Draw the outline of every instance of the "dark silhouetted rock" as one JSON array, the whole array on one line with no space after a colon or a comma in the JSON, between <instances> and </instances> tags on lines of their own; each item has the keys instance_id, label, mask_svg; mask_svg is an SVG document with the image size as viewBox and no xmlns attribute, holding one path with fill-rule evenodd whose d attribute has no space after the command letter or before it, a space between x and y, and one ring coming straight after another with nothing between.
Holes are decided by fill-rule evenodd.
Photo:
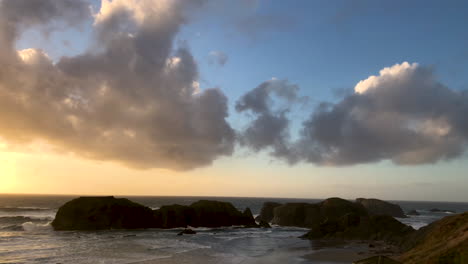
<instances>
[{"instance_id":1,"label":"dark silhouetted rock","mask_svg":"<svg viewBox=\"0 0 468 264\"><path fill-rule=\"evenodd\" d=\"M186 234L192 235L190 234L196 234L196 231L195 231L191 229L185 229L183 230L176 235L181 236L183 235Z\"/></svg>"},{"instance_id":2,"label":"dark silhouetted rock","mask_svg":"<svg viewBox=\"0 0 468 264\"><path fill-rule=\"evenodd\" d=\"M261 220L258 225L259 227L264 228L271 228L271 226L268 222Z\"/></svg>"},{"instance_id":3,"label":"dark silhouetted rock","mask_svg":"<svg viewBox=\"0 0 468 264\"><path fill-rule=\"evenodd\" d=\"M412 210L408 212L407 215L417 216L420 215L416 210Z\"/></svg>"},{"instance_id":4,"label":"dark silhouetted rock","mask_svg":"<svg viewBox=\"0 0 468 264\"><path fill-rule=\"evenodd\" d=\"M327 218L332 220L341 218L341 217L351 213L361 216L366 216L369 214L363 206L344 199L338 198L329 198L319 203L321 214L323 218Z\"/></svg>"},{"instance_id":5,"label":"dark silhouetted rock","mask_svg":"<svg viewBox=\"0 0 468 264\"><path fill-rule=\"evenodd\" d=\"M265 222L270 223L272 220L274 216L274 209L277 207L282 205L282 204L274 202L265 202L262 207L260 214L254 219L258 222L264 221Z\"/></svg>"},{"instance_id":6,"label":"dark silhouetted rock","mask_svg":"<svg viewBox=\"0 0 468 264\"><path fill-rule=\"evenodd\" d=\"M271 223L283 226L311 227L316 226L327 219L332 220L336 220L345 215L351 213L361 216L368 216L367 212L362 205L346 200L339 198L330 198L316 204L300 203L290 203L276 207L274 210L274 217Z\"/></svg>"},{"instance_id":7,"label":"dark silhouetted rock","mask_svg":"<svg viewBox=\"0 0 468 264\"><path fill-rule=\"evenodd\" d=\"M115 198L112 196L108 197L81 197L70 201L61 206L58 211L52 225L55 230L89 230L112 229L132 229L156 227L153 215L153 211L149 208L124 198Z\"/></svg>"},{"instance_id":8,"label":"dark silhouetted rock","mask_svg":"<svg viewBox=\"0 0 468 264\"><path fill-rule=\"evenodd\" d=\"M371 199L359 198L355 200L357 201L356 202L362 205L368 211L370 215L389 215L394 217L405 218L406 216L400 206L396 204L394 204L384 201L377 199Z\"/></svg>"},{"instance_id":9,"label":"dark silhouetted rock","mask_svg":"<svg viewBox=\"0 0 468 264\"><path fill-rule=\"evenodd\" d=\"M237 210L231 203L215 201L201 200L189 206L194 210L194 214L190 221L190 226L197 227L220 227L224 226L245 225L245 226L252 225L256 225L255 221L249 209L243 213Z\"/></svg>"},{"instance_id":10,"label":"dark silhouetted rock","mask_svg":"<svg viewBox=\"0 0 468 264\"><path fill-rule=\"evenodd\" d=\"M404 242L406 237L415 230L409 226L403 224L394 218L387 215L365 216L360 216L354 213L349 213L337 220L328 219L314 227L306 234L302 237L309 239L333 239L356 240L381 240L391 244L398 245Z\"/></svg>"},{"instance_id":11,"label":"dark silhouetted rock","mask_svg":"<svg viewBox=\"0 0 468 264\"><path fill-rule=\"evenodd\" d=\"M231 203L214 201L208 201L204 200L196 202L189 206L177 205L162 206L160 209L154 211L149 208L130 201L124 198L118 199L111 197L81 197L68 202L60 207L52 224L55 230L88 230L111 229L159 228L172 228L193 226L194 227L208 227L237 226L258 227L253 217L251 212L248 208L243 212L238 211Z\"/></svg>"},{"instance_id":12,"label":"dark silhouetted rock","mask_svg":"<svg viewBox=\"0 0 468 264\"><path fill-rule=\"evenodd\" d=\"M408 236L403 246L406 252L400 256L399 260L405 263L412 264L426 263L429 264L441 263L460 264L468 263L468 212L456 215L448 216L420 229Z\"/></svg>"},{"instance_id":13,"label":"dark silhouetted rock","mask_svg":"<svg viewBox=\"0 0 468 264\"><path fill-rule=\"evenodd\" d=\"M278 225L285 226L294 226L303 227L308 225L306 218L307 215L311 215L317 218L320 218L320 210L318 206L314 204L300 203L288 203L283 205L279 206L274 209L274 216L271 222Z\"/></svg>"},{"instance_id":14,"label":"dark silhouetted rock","mask_svg":"<svg viewBox=\"0 0 468 264\"><path fill-rule=\"evenodd\" d=\"M195 212L194 209L187 206L179 205L175 204L175 205L162 206L159 210L154 210L155 225L160 228L168 228L187 227L195 216Z\"/></svg>"},{"instance_id":15,"label":"dark silhouetted rock","mask_svg":"<svg viewBox=\"0 0 468 264\"><path fill-rule=\"evenodd\" d=\"M254 219L251 211L250 208L246 208L242 214L242 217L241 222L244 227L249 228L258 228L259 226L257 224Z\"/></svg>"}]
</instances>

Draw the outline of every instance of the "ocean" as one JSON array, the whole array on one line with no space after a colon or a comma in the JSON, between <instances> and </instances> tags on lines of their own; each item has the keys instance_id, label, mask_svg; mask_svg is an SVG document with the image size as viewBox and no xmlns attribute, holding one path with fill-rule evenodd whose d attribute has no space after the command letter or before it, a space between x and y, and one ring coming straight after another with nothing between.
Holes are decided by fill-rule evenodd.
<instances>
[{"instance_id":1,"label":"ocean","mask_svg":"<svg viewBox=\"0 0 468 264\"><path fill-rule=\"evenodd\" d=\"M112 264L145 263L203 263L313 263L302 257L315 249L313 243L297 238L307 232L305 228L283 227L275 226L271 229L205 228L196 228L197 234L180 236L175 235L182 229L112 230L87 232L67 231L54 232L50 225L59 206L77 196L27 195L0 195L0 263L67 263L93 263ZM188 205L201 199L217 200L230 202L239 209L251 208L254 215L258 215L264 201L285 202L305 202L314 203L321 200L315 199L246 198L212 197L125 197L154 209L164 205L177 204ZM401 206L405 212L416 209L420 215L398 220L417 229L447 215L468 211L468 203L437 202L393 201ZM440 209L440 212L432 212L434 208Z\"/></svg>"}]
</instances>

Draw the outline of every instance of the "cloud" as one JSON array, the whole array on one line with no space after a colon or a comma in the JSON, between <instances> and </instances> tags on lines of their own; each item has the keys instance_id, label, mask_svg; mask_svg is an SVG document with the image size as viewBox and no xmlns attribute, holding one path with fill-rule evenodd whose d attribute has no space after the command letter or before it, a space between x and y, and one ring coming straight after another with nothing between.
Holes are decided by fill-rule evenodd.
<instances>
[{"instance_id":1,"label":"cloud","mask_svg":"<svg viewBox=\"0 0 468 264\"><path fill-rule=\"evenodd\" d=\"M211 51L209 54L209 62L213 64L215 63L221 66L223 66L227 63L228 59L228 55L225 53L221 51Z\"/></svg>"},{"instance_id":2,"label":"cloud","mask_svg":"<svg viewBox=\"0 0 468 264\"><path fill-rule=\"evenodd\" d=\"M308 161L321 164L344 165L377 161L382 160L391 160L398 164L415 164L432 163L457 157L465 151L468 138L468 124L462 114L468 110L468 97L463 93L452 90L437 81L431 68L405 62L381 70L379 76L371 76L355 85L355 93L344 98L338 103L319 107L304 124L301 143L303 157Z\"/></svg>"},{"instance_id":3,"label":"cloud","mask_svg":"<svg viewBox=\"0 0 468 264\"><path fill-rule=\"evenodd\" d=\"M0 60L4 61L13 59L15 54L14 45L15 41L23 30L33 27L39 28L42 32L47 34L51 30L59 27L58 24L62 24L65 26L79 26L82 22L91 17L90 9L87 3L81 0L48 0L38 1L17 0L13 1L0 1Z\"/></svg>"},{"instance_id":4,"label":"cloud","mask_svg":"<svg viewBox=\"0 0 468 264\"><path fill-rule=\"evenodd\" d=\"M89 10L86 3L79 1L52 0L44 1L1 1L0 40L10 46L1 46L2 62L0 66L0 136L10 144L24 146L39 140L44 140L55 146L59 151L72 152L85 158L116 161L131 167L142 168L166 168L182 170L208 165L219 156L232 154L235 132L227 122L227 97L218 89L199 90L197 65L188 48L184 45L174 46L174 39L180 28L187 21L185 15L201 4L197 1L154 1L150 0L132 1L103 1L101 10L94 16L94 28L95 42L86 53L72 57L63 57L55 63L50 60L45 52L34 48L18 51L13 49L15 42L23 28L52 23L59 20L72 24L81 19L93 19L86 15L79 15L78 10Z\"/></svg>"},{"instance_id":5,"label":"cloud","mask_svg":"<svg viewBox=\"0 0 468 264\"><path fill-rule=\"evenodd\" d=\"M299 87L284 80L272 79L264 82L241 97L235 105L236 112L249 115L251 119L244 129L235 131L226 120L228 116L228 100L221 90L214 88L200 90L197 64L186 44L175 45L175 38L181 28L188 20L187 16L202 5L203 1L146 0L132 1L103 1L99 12L92 15L87 2L76 0L39 0L0 1L0 126L0 138L17 148L39 141L45 141L54 146L57 151L68 152L90 159L115 161L136 168L164 168L184 170L208 165L221 156L233 154L235 142L256 152L271 149L271 155L290 163L307 162L322 165L339 166L390 160L398 164L422 164L457 158L466 151L468 138L468 93L453 90L438 82L431 68L405 62L381 70L378 75L369 77L356 84L353 94L345 94L335 103L320 103L303 123L297 139L292 141L290 111L295 105L304 103L305 97L299 95ZM43 50L32 48L15 50L16 42L24 31L32 28L47 31L63 27L74 26L90 21L93 25L94 41L85 53L71 57L63 57L54 63ZM228 57L219 51L216 55L218 64L225 64Z\"/></svg>"},{"instance_id":6,"label":"cloud","mask_svg":"<svg viewBox=\"0 0 468 264\"><path fill-rule=\"evenodd\" d=\"M286 80L281 80L274 78L264 82L241 97L237 102L235 108L240 113L249 111L255 117L244 130L239 133L238 138L241 145L250 148L257 152L272 147L271 154L276 157L286 157L289 159L294 159L289 147L289 121L287 114L294 103L300 103L307 99L298 95L299 86L291 84ZM277 106L279 100L283 104L279 107L275 107L275 102Z\"/></svg>"},{"instance_id":7,"label":"cloud","mask_svg":"<svg viewBox=\"0 0 468 264\"><path fill-rule=\"evenodd\" d=\"M258 87L245 95L237 105L237 110L250 109L262 117L253 121L244 133L247 142L246 146L257 150L272 147L274 156L285 159L291 163L303 161L321 165L339 166L390 160L398 164L422 164L452 159L460 156L466 151L468 140L468 122L465 114L468 110L468 93L450 89L437 81L431 68L405 62L381 70L379 76L371 76L356 85L352 94L346 95L336 103L320 103L302 126L299 139L293 142L286 140L288 119L281 115L274 116L276 122L269 122L262 120L271 118L267 99L270 93ZM278 142L281 143L281 151L276 151Z\"/></svg>"}]
</instances>

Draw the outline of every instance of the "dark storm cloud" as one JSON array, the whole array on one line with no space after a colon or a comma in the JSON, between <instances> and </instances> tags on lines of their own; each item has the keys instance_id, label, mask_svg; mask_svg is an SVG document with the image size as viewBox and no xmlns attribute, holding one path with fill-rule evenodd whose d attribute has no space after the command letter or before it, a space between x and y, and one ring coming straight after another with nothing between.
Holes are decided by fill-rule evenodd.
<instances>
[{"instance_id":1,"label":"dark storm cloud","mask_svg":"<svg viewBox=\"0 0 468 264\"><path fill-rule=\"evenodd\" d=\"M227 113L227 99L219 89L207 89L199 91L197 65L187 47L174 45L174 37L186 21L185 14L200 3L192 1L117 1L104 1L101 10L94 18L95 42L87 53L74 57L63 57L55 64L41 50L33 49L18 51L2 47L2 52L8 55L0 67L0 135L11 144L26 144L39 140L45 140L55 145L59 150L68 151L87 158L118 161L128 166L140 168L168 168L182 170L208 165L220 155L230 155L233 151L234 131L226 121ZM79 1L15 1L2 1L1 13L15 19L1 19L0 27L3 41L14 43L20 28L41 24L52 23L54 19L61 19L72 24L83 16L74 11L87 10L87 5Z\"/></svg>"},{"instance_id":2,"label":"dark storm cloud","mask_svg":"<svg viewBox=\"0 0 468 264\"><path fill-rule=\"evenodd\" d=\"M244 96L237 105L238 110L249 109L260 114L259 118L253 121L244 133L246 145L256 150L272 147L274 156L283 158L291 163L302 161L323 165L338 166L389 160L399 164L422 164L457 158L466 151L468 140L468 97L467 93L452 90L437 81L431 68L405 62L382 70L379 76L371 76L357 84L354 93L345 96L336 103L320 103L302 126L299 139L293 142L288 142L283 135L288 135L287 126L289 120L280 114L270 118L269 93L258 87ZM279 141L281 148L276 147Z\"/></svg>"}]
</instances>

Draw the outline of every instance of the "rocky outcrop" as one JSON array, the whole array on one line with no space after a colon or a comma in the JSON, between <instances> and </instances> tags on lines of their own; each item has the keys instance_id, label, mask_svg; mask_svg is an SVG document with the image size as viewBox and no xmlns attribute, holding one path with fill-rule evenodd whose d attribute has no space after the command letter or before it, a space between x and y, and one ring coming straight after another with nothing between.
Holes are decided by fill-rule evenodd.
<instances>
[{"instance_id":1,"label":"rocky outcrop","mask_svg":"<svg viewBox=\"0 0 468 264\"><path fill-rule=\"evenodd\" d=\"M367 216L367 212L362 205L346 200L339 198L330 198L316 204L300 203L290 203L279 206L274 209L274 217L271 223L283 226L312 227L317 225L328 219L331 220L336 220L345 215L351 213L353 213L359 216Z\"/></svg>"},{"instance_id":2,"label":"rocky outcrop","mask_svg":"<svg viewBox=\"0 0 468 264\"><path fill-rule=\"evenodd\" d=\"M262 220L258 223L258 225L259 227L264 228L271 228L271 225L269 223Z\"/></svg>"},{"instance_id":3,"label":"rocky outcrop","mask_svg":"<svg viewBox=\"0 0 468 264\"><path fill-rule=\"evenodd\" d=\"M403 224L391 216L385 215L361 216L354 214L348 214L337 220L326 220L312 228L303 238L308 239L331 239L381 241L385 242L396 247L398 252L404 252L397 259L406 264L461 264L468 263L468 212L458 215L448 216L416 231L412 228Z\"/></svg>"},{"instance_id":4,"label":"rocky outcrop","mask_svg":"<svg viewBox=\"0 0 468 264\"><path fill-rule=\"evenodd\" d=\"M85 230L118 229L155 228L198 227L244 226L253 227L258 227L254 220L251 212L248 208L243 212L238 211L231 203L215 201L202 200L194 203L189 206L177 205L162 206L160 209L152 211L150 208L144 206L123 198L118 198L110 197L81 197L73 200L60 207L52 224L55 230Z\"/></svg>"},{"instance_id":5,"label":"rocky outcrop","mask_svg":"<svg viewBox=\"0 0 468 264\"><path fill-rule=\"evenodd\" d=\"M282 205L282 204L274 202L265 202L262 207L261 210L260 215L259 215L254 219L258 222L264 221L265 222L270 223L272 220L274 216L274 209L277 207Z\"/></svg>"},{"instance_id":6,"label":"rocky outcrop","mask_svg":"<svg viewBox=\"0 0 468 264\"><path fill-rule=\"evenodd\" d=\"M191 222L195 215L195 212L192 207L180 205L175 204L173 205L163 206L159 209L154 211L154 217L155 225L159 228L168 228L187 227Z\"/></svg>"},{"instance_id":7,"label":"rocky outcrop","mask_svg":"<svg viewBox=\"0 0 468 264\"><path fill-rule=\"evenodd\" d=\"M394 204L384 201L377 199L371 199L359 198L355 200L357 201L356 202L362 205L368 211L370 215L389 215L395 217L401 218L405 218L406 216L400 206L396 204Z\"/></svg>"},{"instance_id":8,"label":"rocky outcrop","mask_svg":"<svg viewBox=\"0 0 468 264\"><path fill-rule=\"evenodd\" d=\"M408 212L407 215L416 216L420 215L416 210L412 210Z\"/></svg>"},{"instance_id":9,"label":"rocky outcrop","mask_svg":"<svg viewBox=\"0 0 468 264\"><path fill-rule=\"evenodd\" d=\"M250 209L246 209L243 213L237 210L231 203L215 201L201 200L190 205L190 208L194 211L194 215L190 220L189 225L195 227L217 227L239 225L256 225L255 221L250 211Z\"/></svg>"},{"instance_id":10,"label":"rocky outcrop","mask_svg":"<svg viewBox=\"0 0 468 264\"><path fill-rule=\"evenodd\" d=\"M338 198L329 198L322 202L314 204L306 203L292 203L282 204L271 202L264 203L260 214L256 219L257 222L264 221L283 226L311 227L319 224L326 219L335 220L348 213L354 213L362 216L371 215L388 215L402 218L406 217L402 209L398 205L375 199L369 199L359 198L354 202Z\"/></svg>"},{"instance_id":11,"label":"rocky outcrop","mask_svg":"<svg viewBox=\"0 0 468 264\"><path fill-rule=\"evenodd\" d=\"M157 227L153 215L153 211L149 208L133 202L124 198L118 198L110 197L81 197L70 201L61 206L58 211L52 225L55 230L89 230L112 229L125 229L148 228Z\"/></svg>"},{"instance_id":12,"label":"rocky outcrop","mask_svg":"<svg viewBox=\"0 0 468 264\"><path fill-rule=\"evenodd\" d=\"M302 237L309 239L333 239L356 240L381 240L394 245L401 245L405 240L408 235L414 232L414 229L408 226L403 224L394 218L387 215L361 216L354 213L349 213L338 219L329 219L315 226L306 234Z\"/></svg>"},{"instance_id":13,"label":"rocky outcrop","mask_svg":"<svg viewBox=\"0 0 468 264\"><path fill-rule=\"evenodd\" d=\"M183 230L176 235L181 236L185 234L189 235L196 234L196 231L187 228Z\"/></svg>"},{"instance_id":14,"label":"rocky outcrop","mask_svg":"<svg viewBox=\"0 0 468 264\"><path fill-rule=\"evenodd\" d=\"M446 217L418 230L407 237L403 247L407 251L399 258L403 263L414 264L425 263L429 264L442 263L460 264L464 263L468 263L468 212L465 213Z\"/></svg>"}]
</instances>

